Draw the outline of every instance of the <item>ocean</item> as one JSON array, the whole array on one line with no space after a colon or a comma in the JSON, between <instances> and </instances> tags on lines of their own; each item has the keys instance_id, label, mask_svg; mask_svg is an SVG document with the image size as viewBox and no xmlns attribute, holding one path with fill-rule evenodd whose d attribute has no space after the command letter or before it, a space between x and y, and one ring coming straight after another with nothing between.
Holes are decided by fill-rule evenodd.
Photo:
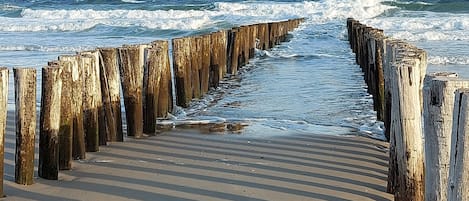
<instances>
[{"instance_id":1,"label":"ocean","mask_svg":"<svg viewBox=\"0 0 469 201\"><path fill-rule=\"evenodd\" d=\"M412 1L350 0L292 1L223 1L201 0L180 1L176 0L43 0L2 0L0 4L0 66L15 67L34 67L38 69L39 88L41 67L58 56L101 47L116 47L126 44L148 43L154 40L201 34L242 25L303 17L307 20L297 29L290 34L288 41L268 51L257 50L256 55L239 75L227 79L217 88L200 100L195 100L190 108L177 108L174 114L173 121L235 121L247 124L242 135L265 137L274 135L305 134L362 135L378 139L384 139L382 122L376 121L371 98L367 93L361 70L355 63L354 56L349 47L346 32L346 17L352 17L372 26L383 29L388 36L406 40L429 52L428 71L456 71L463 77L469 77L469 2L444 0ZM13 79L11 75L8 107L13 111L14 105ZM36 105L40 105L39 94Z\"/></svg>"}]
</instances>

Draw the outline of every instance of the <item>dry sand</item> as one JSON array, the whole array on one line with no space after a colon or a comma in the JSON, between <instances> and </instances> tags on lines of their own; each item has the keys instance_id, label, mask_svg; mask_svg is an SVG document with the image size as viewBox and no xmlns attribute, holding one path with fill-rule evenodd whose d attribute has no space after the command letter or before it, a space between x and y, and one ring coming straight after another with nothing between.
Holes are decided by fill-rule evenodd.
<instances>
[{"instance_id":1,"label":"dry sand","mask_svg":"<svg viewBox=\"0 0 469 201\"><path fill-rule=\"evenodd\" d=\"M100 152L87 154L87 160L73 163L73 170L60 172L59 181L49 181L35 177L35 185L24 186L14 183L14 122L10 119L8 123L5 153L5 200L43 200L48 201L61 200L236 200L392 200L392 195L385 193L386 187L387 163L386 143L362 137L318 135L295 135L268 137L251 137L244 135L205 135L196 130L182 129L175 129L160 135L141 140L128 139L123 143L113 143L109 146L101 148Z\"/></svg>"}]
</instances>

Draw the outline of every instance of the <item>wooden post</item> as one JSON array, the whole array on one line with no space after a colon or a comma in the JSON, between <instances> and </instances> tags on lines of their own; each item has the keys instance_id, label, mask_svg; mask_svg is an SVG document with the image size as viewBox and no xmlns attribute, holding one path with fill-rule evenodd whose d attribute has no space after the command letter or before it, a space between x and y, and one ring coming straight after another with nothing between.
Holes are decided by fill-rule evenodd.
<instances>
[{"instance_id":1,"label":"wooden post","mask_svg":"<svg viewBox=\"0 0 469 201\"><path fill-rule=\"evenodd\" d=\"M172 40L173 50L173 66L175 74L176 88L176 101L178 106L184 107L188 107L190 102L192 99L191 72L192 73L191 69L190 54L191 47L190 38L177 38Z\"/></svg>"},{"instance_id":2,"label":"wooden post","mask_svg":"<svg viewBox=\"0 0 469 201\"><path fill-rule=\"evenodd\" d=\"M451 134L453 123L454 95L457 89L462 88L469 88L469 81L465 80L457 79L457 74L453 73L434 73L426 76L424 87L424 106L425 162L425 199L429 201L431 200L440 201L447 200L447 191L451 144Z\"/></svg>"},{"instance_id":3,"label":"wooden post","mask_svg":"<svg viewBox=\"0 0 469 201\"><path fill-rule=\"evenodd\" d=\"M200 82L199 71L202 65L202 41L200 37L192 37L190 38L192 46L191 51L191 57L190 55L191 61L191 82L193 98L199 99L201 96L201 89Z\"/></svg>"},{"instance_id":4,"label":"wooden post","mask_svg":"<svg viewBox=\"0 0 469 201\"><path fill-rule=\"evenodd\" d=\"M120 63L119 61L119 66L121 78L123 92L124 98L124 102L126 114L127 126L127 136L134 136L135 138L139 138L143 137L143 99L142 95L143 91L144 59L144 48L147 46L127 46L125 47L118 48Z\"/></svg>"},{"instance_id":5,"label":"wooden post","mask_svg":"<svg viewBox=\"0 0 469 201\"><path fill-rule=\"evenodd\" d=\"M98 97L101 98L100 94L101 90L98 86L99 80L99 69L96 65L96 61L94 56L87 54L81 54L80 57L80 62L84 77L83 96L83 109L85 137L86 151L89 152L95 152L99 151L99 119Z\"/></svg>"},{"instance_id":6,"label":"wooden post","mask_svg":"<svg viewBox=\"0 0 469 201\"><path fill-rule=\"evenodd\" d=\"M168 41L159 40L152 43L152 48L157 50L155 59L158 61L157 63L160 74L161 72L160 79L158 98L158 105L156 117L159 118L167 118L168 114L172 109L172 79L168 49L169 49Z\"/></svg>"},{"instance_id":7,"label":"wooden post","mask_svg":"<svg viewBox=\"0 0 469 201\"><path fill-rule=\"evenodd\" d=\"M231 57L230 72L232 75L236 75L238 71L240 54L240 50L241 42L240 40L241 36L240 29L238 28L233 28L231 32L233 40L233 45Z\"/></svg>"},{"instance_id":8,"label":"wooden post","mask_svg":"<svg viewBox=\"0 0 469 201\"><path fill-rule=\"evenodd\" d=\"M392 94L393 108L391 116L392 120L391 127L394 127L395 132L397 163L398 165L397 186L395 194L395 201L406 200L420 201L424 199L424 172L423 151L421 106L420 101L420 89L421 91L419 63L415 62L398 62L392 64Z\"/></svg>"},{"instance_id":9,"label":"wooden post","mask_svg":"<svg viewBox=\"0 0 469 201\"><path fill-rule=\"evenodd\" d=\"M58 136L58 154L59 170L67 170L71 169L72 164L73 134L73 123L72 100L72 66L71 68L72 63L69 61L54 61L49 63L49 67L60 68L61 70L61 77L60 81L62 86L60 94L61 94L60 123L59 131ZM43 73L47 70L49 74L53 74L57 70L43 69ZM53 85L52 81L50 81L49 85ZM47 90L42 88L41 90ZM44 73L42 76L45 77ZM43 81L44 84L44 78Z\"/></svg>"},{"instance_id":10,"label":"wooden post","mask_svg":"<svg viewBox=\"0 0 469 201\"><path fill-rule=\"evenodd\" d=\"M202 67L200 72L201 88L201 92L202 94L206 94L208 92L210 84L210 80L209 75L210 75L211 49L211 34L207 34L203 36L202 41L202 53L203 51L202 58Z\"/></svg>"},{"instance_id":11,"label":"wooden post","mask_svg":"<svg viewBox=\"0 0 469 201\"><path fill-rule=\"evenodd\" d=\"M168 54L168 41L154 41L151 48L147 50L147 61L146 65L147 69L144 77L145 83L145 94L144 117L144 133L150 134L154 134L156 130L156 123L157 117L166 117L166 113L168 112L169 95L168 82L167 83L168 77L167 71L169 70L169 63L167 62ZM159 112L160 109L165 111L163 112Z\"/></svg>"},{"instance_id":12,"label":"wooden post","mask_svg":"<svg viewBox=\"0 0 469 201\"><path fill-rule=\"evenodd\" d=\"M3 180L4 182L4 152L5 136L5 132L7 119L7 112L8 94L8 90L9 70L8 69L4 67L0 67L0 197L4 197Z\"/></svg>"},{"instance_id":13,"label":"wooden post","mask_svg":"<svg viewBox=\"0 0 469 201\"><path fill-rule=\"evenodd\" d=\"M260 25L259 23L258 38L259 38L258 49L266 50L269 49L269 35L268 24L266 23L261 23Z\"/></svg>"},{"instance_id":14,"label":"wooden post","mask_svg":"<svg viewBox=\"0 0 469 201\"><path fill-rule=\"evenodd\" d=\"M121 108L120 98L121 100L120 92L120 88L119 69L117 59L118 57L116 48L99 48L100 64L100 77L103 106L105 117L106 126L107 134L107 141L113 142L117 141L122 143L123 139L122 117Z\"/></svg>"},{"instance_id":15,"label":"wooden post","mask_svg":"<svg viewBox=\"0 0 469 201\"><path fill-rule=\"evenodd\" d=\"M452 133L449 175L449 179L447 189L447 200L456 201L465 201L469 200L469 157L468 153L469 143L469 89L462 89L457 91L455 95Z\"/></svg>"},{"instance_id":16,"label":"wooden post","mask_svg":"<svg viewBox=\"0 0 469 201\"><path fill-rule=\"evenodd\" d=\"M62 81L61 79L62 69L56 66L54 67L46 67L42 69L42 88L40 120L39 152L38 176L42 178L52 180L58 180L59 160L59 131L61 123L60 119L61 115L61 99Z\"/></svg>"},{"instance_id":17,"label":"wooden post","mask_svg":"<svg viewBox=\"0 0 469 201\"><path fill-rule=\"evenodd\" d=\"M106 125L105 111L103 105L101 85L100 74L100 53L97 49L92 51L82 52L81 54L92 58L93 63L91 67L91 72L93 78L89 80L85 73L85 90L88 86L88 82L93 82L92 87L92 95L90 94L94 99L95 107L97 108L98 118L98 145L107 145L107 138L108 132Z\"/></svg>"},{"instance_id":18,"label":"wooden post","mask_svg":"<svg viewBox=\"0 0 469 201\"><path fill-rule=\"evenodd\" d=\"M251 30L250 39L250 45L249 58L254 58L255 54L256 43L258 32L258 26L256 25L250 25Z\"/></svg>"},{"instance_id":19,"label":"wooden post","mask_svg":"<svg viewBox=\"0 0 469 201\"><path fill-rule=\"evenodd\" d=\"M83 123L84 118L83 115L83 88L84 84L83 73L83 69L81 65L79 67L79 61L78 56L74 55L73 56L67 55L69 56L59 56L59 61L69 61L71 66L71 74L72 79L71 83L72 95L72 101L71 105L72 113L73 138L72 149L72 159L86 159L85 139L85 135Z\"/></svg>"},{"instance_id":20,"label":"wooden post","mask_svg":"<svg viewBox=\"0 0 469 201\"><path fill-rule=\"evenodd\" d=\"M16 144L15 167L15 182L19 184L28 185L33 184L34 166L34 151L36 127L36 70L33 68L15 68L14 71L15 83L16 127Z\"/></svg>"}]
</instances>

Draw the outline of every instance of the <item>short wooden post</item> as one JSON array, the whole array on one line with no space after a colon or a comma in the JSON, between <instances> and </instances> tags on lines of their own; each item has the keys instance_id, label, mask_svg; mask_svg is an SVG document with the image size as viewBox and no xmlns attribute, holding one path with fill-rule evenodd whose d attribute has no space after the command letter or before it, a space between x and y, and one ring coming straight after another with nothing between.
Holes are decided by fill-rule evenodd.
<instances>
[{"instance_id":1,"label":"short wooden post","mask_svg":"<svg viewBox=\"0 0 469 201\"><path fill-rule=\"evenodd\" d=\"M421 106L420 101L421 80L419 67L417 62L400 62L392 64L392 94L393 108L391 116L392 120L391 129L395 130L396 149L397 161L398 164L397 187L395 194L395 201L406 200L420 201L424 199L424 172L423 151Z\"/></svg>"},{"instance_id":2,"label":"short wooden post","mask_svg":"<svg viewBox=\"0 0 469 201\"><path fill-rule=\"evenodd\" d=\"M46 67L42 69L42 88L40 120L39 152L38 176L42 178L52 180L58 180L59 160L59 131L61 123L60 121L61 113L61 99L62 81L61 79L62 69L56 66L57 67Z\"/></svg>"},{"instance_id":3,"label":"short wooden post","mask_svg":"<svg viewBox=\"0 0 469 201\"><path fill-rule=\"evenodd\" d=\"M0 197L4 197L3 180L4 182L4 152L5 136L5 132L7 119L7 111L8 95L8 91L9 71L8 69L4 67L0 67Z\"/></svg>"},{"instance_id":4,"label":"short wooden post","mask_svg":"<svg viewBox=\"0 0 469 201\"><path fill-rule=\"evenodd\" d=\"M191 42L192 46L191 53L190 59L191 58L191 82L193 98L199 99L202 96L201 91L199 72L201 68L202 64L202 41L200 37L191 37Z\"/></svg>"},{"instance_id":5,"label":"short wooden post","mask_svg":"<svg viewBox=\"0 0 469 201\"><path fill-rule=\"evenodd\" d=\"M152 43L152 48L157 50L155 59L158 61L157 63L160 74L161 72L160 79L159 89L158 96L158 105L156 117L159 118L167 118L168 114L172 109L172 77L171 72L169 55L168 50L169 52L169 46L168 41L159 40Z\"/></svg>"},{"instance_id":6,"label":"short wooden post","mask_svg":"<svg viewBox=\"0 0 469 201\"><path fill-rule=\"evenodd\" d=\"M72 66L71 68L72 63L69 61L54 61L49 63L49 67L60 68L61 70L61 77L60 81L62 86L60 94L61 94L60 123L59 131L58 136L58 145L59 155L58 159L59 163L59 170L67 170L71 169L72 164L73 134L73 124L72 101ZM43 73L47 70L51 74L55 73L56 69L52 70L43 68ZM49 85L53 85L54 83L50 81ZM46 98L48 97L43 97L44 95L40 98ZM47 90L42 88L41 90ZM44 73L42 76L45 77Z\"/></svg>"},{"instance_id":7,"label":"short wooden post","mask_svg":"<svg viewBox=\"0 0 469 201\"><path fill-rule=\"evenodd\" d=\"M28 185L33 184L34 166L34 151L36 127L36 70L33 68L15 68L14 71L15 84L16 126L16 144L15 167L15 182L19 184Z\"/></svg>"},{"instance_id":8,"label":"short wooden post","mask_svg":"<svg viewBox=\"0 0 469 201\"><path fill-rule=\"evenodd\" d=\"M440 201L447 200L447 190L451 144L451 134L453 123L454 95L457 89L462 88L469 88L469 81L460 79L457 79L457 74L453 73L434 73L426 76L424 87L424 106L425 162L425 200L429 200Z\"/></svg>"},{"instance_id":9,"label":"short wooden post","mask_svg":"<svg viewBox=\"0 0 469 201\"><path fill-rule=\"evenodd\" d=\"M120 98L121 100L120 92L120 88L119 69L117 59L118 59L117 50L116 48L99 48L100 64L100 77L103 106L105 117L106 126L107 134L107 141L113 142L117 141L122 143L123 139L122 117L121 108Z\"/></svg>"},{"instance_id":10,"label":"short wooden post","mask_svg":"<svg viewBox=\"0 0 469 201\"><path fill-rule=\"evenodd\" d=\"M71 79L72 101L71 105L72 113L73 138L72 149L72 159L86 159L85 139L85 135L83 123L84 118L83 115L83 88L84 84L83 73L83 69L79 62L78 56L74 55L64 55L59 57L59 61L66 61L70 62L71 72Z\"/></svg>"},{"instance_id":11,"label":"short wooden post","mask_svg":"<svg viewBox=\"0 0 469 201\"><path fill-rule=\"evenodd\" d=\"M145 46L127 46L118 48L120 64L119 66L121 78L123 92L124 98L124 102L126 114L127 126L127 136L134 136L135 138L139 138L143 137L143 99L142 95L143 91L144 59L144 50Z\"/></svg>"},{"instance_id":12,"label":"short wooden post","mask_svg":"<svg viewBox=\"0 0 469 201\"><path fill-rule=\"evenodd\" d=\"M101 90L98 86L99 80L99 69L96 65L96 61L94 56L87 54L81 54L80 57L80 62L83 72L84 77L83 96L83 109L85 137L86 151L89 152L95 152L99 151L99 119L98 97L101 98L100 94Z\"/></svg>"},{"instance_id":13,"label":"short wooden post","mask_svg":"<svg viewBox=\"0 0 469 201\"><path fill-rule=\"evenodd\" d=\"M469 143L469 89L459 89L455 95L453 119L451 147L449 175L447 190L447 200L454 201L465 201L469 200L469 157L468 153Z\"/></svg>"},{"instance_id":14,"label":"short wooden post","mask_svg":"<svg viewBox=\"0 0 469 201\"><path fill-rule=\"evenodd\" d=\"M208 92L210 84L209 76L210 74L210 70L211 50L211 34L207 34L203 36L202 41L202 53L203 51L202 58L202 67L200 73L201 88L201 92L202 94L206 94Z\"/></svg>"},{"instance_id":15,"label":"short wooden post","mask_svg":"<svg viewBox=\"0 0 469 201\"><path fill-rule=\"evenodd\" d=\"M176 100L178 106L184 107L188 107L190 102L192 99L191 72L192 74L191 68L190 55L191 45L190 38L177 38L172 40L173 50L173 66L175 74Z\"/></svg>"}]
</instances>

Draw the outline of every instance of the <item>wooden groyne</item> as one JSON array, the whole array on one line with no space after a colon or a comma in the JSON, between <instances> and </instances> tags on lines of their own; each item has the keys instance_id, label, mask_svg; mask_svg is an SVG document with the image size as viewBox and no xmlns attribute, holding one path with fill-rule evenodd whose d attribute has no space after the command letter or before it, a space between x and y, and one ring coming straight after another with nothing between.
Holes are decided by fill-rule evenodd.
<instances>
[{"instance_id":1,"label":"wooden groyne","mask_svg":"<svg viewBox=\"0 0 469 201\"><path fill-rule=\"evenodd\" d=\"M119 47L104 47L89 51L79 52L75 55L60 55L57 61L51 61L42 70L42 80L39 131L39 161L38 174L40 178L57 180L59 170L69 170L73 168L71 160L86 159L86 152L99 152L99 146L106 145L110 142L123 141L125 135L140 138L155 134L157 121L168 117L175 107L173 98L178 106L188 107L193 99L199 99L208 93L210 89L216 88L221 80L234 75L255 56L255 48L266 50L286 40L287 34L298 26L305 19L293 19L285 21L248 25L201 35L172 39L172 59L169 54L169 41L158 40L148 44L126 45ZM32 68L14 68L16 115L16 140L15 182L28 186L34 183L34 149L36 129L36 70ZM3 171L3 150L6 122L8 86L8 68L1 67L0 72L0 143L0 167ZM3 193L3 172L0 177L0 197ZM124 124L121 105L124 105L126 118ZM122 85L123 103L121 103L120 87ZM123 125L128 129L123 131Z\"/></svg>"},{"instance_id":2,"label":"wooden groyne","mask_svg":"<svg viewBox=\"0 0 469 201\"><path fill-rule=\"evenodd\" d=\"M469 102L467 98L469 84L469 80L459 79L456 73L440 72L426 73L427 52L404 41L386 37L382 30L367 26L349 17L347 24L350 45L363 72L368 91L373 97L374 107L377 112L377 118L384 122L386 138L390 141L389 158L388 187L387 191L394 194L396 200L425 200L429 201L458 200L469 200L469 190L468 186L469 176L469 161L466 153L469 146L469 137L466 133L469 127L468 110Z\"/></svg>"}]
</instances>

